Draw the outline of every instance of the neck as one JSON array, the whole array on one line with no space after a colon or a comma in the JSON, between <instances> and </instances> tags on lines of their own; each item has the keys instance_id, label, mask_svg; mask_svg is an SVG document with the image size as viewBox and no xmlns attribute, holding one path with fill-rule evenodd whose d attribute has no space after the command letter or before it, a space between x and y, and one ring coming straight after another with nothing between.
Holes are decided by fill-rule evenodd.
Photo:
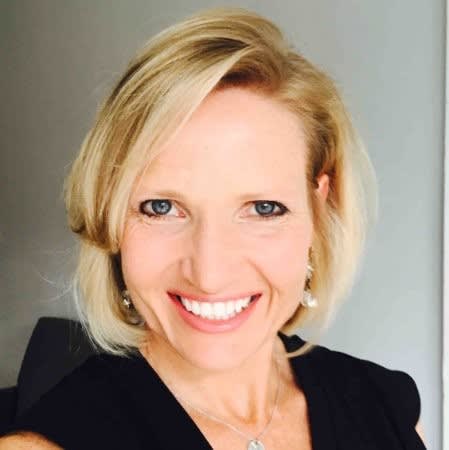
<instances>
[{"instance_id":1,"label":"neck","mask_svg":"<svg viewBox=\"0 0 449 450\"><path fill-rule=\"evenodd\" d=\"M283 344L277 336L272 341L263 347L240 365L225 371L208 371L194 366L179 355L166 340L152 332L150 338L141 349L143 355L172 393L179 399L181 404L198 408L219 418L234 424L238 423L250 427L260 427L266 424L271 416L276 399L278 385L282 394L282 385L285 378L285 364L288 365Z\"/></svg>"}]
</instances>

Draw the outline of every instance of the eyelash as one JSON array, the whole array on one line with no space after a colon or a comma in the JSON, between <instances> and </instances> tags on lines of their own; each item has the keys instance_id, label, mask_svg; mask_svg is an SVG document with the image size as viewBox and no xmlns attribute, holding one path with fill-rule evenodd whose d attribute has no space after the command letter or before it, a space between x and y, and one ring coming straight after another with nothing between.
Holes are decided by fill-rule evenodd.
<instances>
[{"instance_id":1,"label":"eyelash","mask_svg":"<svg viewBox=\"0 0 449 450\"><path fill-rule=\"evenodd\" d=\"M263 200L259 201L254 201L252 205L261 204L270 204L278 207L280 211L277 213L272 213L271 215L265 216L259 215L259 219L264 220L273 220L284 215L289 212L288 208L281 203L274 201ZM146 200L140 203L139 210L140 213L150 218L157 220L163 220L169 216L162 214L150 214L144 209L146 204L150 203L154 201L169 202L171 205L172 201L171 200L163 199L158 199L154 200Z\"/></svg>"}]
</instances>

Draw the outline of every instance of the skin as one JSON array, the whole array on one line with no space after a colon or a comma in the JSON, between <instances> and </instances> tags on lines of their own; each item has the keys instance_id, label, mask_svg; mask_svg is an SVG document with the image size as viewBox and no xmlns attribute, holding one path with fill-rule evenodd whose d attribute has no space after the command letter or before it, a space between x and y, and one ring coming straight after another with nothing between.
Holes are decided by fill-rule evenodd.
<instances>
[{"instance_id":1,"label":"skin","mask_svg":"<svg viewBox=\"0 0 449 450\"><path fill-rule=\"evenodd\" d=\"M51 442L42 436L35 433L28 432L4 437L0 439L0 450L61 450L61 447Z\"/></svg>"},{"instance_id":2,"label":"skin","mask_svg":"<svg viewBox=\"0 0 449 450\"><path fill-rule=\"evenodd\" d=\"M293 428L292 440L280 444L282 449L293 443L294 448L311 448L309 443L293 441L298 435L298 426L285 422L289 411L295 408L294 397L297 390L277 332L297 308L304 286L307 258L313 235L313 226L306 199L305 161L306 147L301 125L293 114L266 96L242 88L229 88L209 95L176 137L166 147L161 155L143 175L132 195L121 248L123 274L134 305L149 325L149 340L140 350L169 387L176 386L176 393L189 402L233 424L238 424L249 433L263 428L269 419L276 389L277 375L273 358L278 359L283 389L272 425L273 431L285 435ZM165 292L178 289L194 296L229 298L249 291L263 294L251 316L241 327L231 332L212 334L197 331L186 324L170 302ZM20 448L53 449L58 447L29 435L0 439L0 449ZM279 207L273 205L273 219L263 220L256 206L257 201L276 201L287 207L289 212L276 218ZM149 216L155 212L148 200L169 200L169 211L160 220ZM320 201L326 201L329 181L327 175L321 175L316 192ZM218 438L214 431L207 438L217 444L214 448L232 448L232 442ZM205 425L200 416L195 419L203 425L202 430L213 430L214 424ZM157 195L155 191L174 190L179 194ZM306 406L300 406L304 424L307 428ZM271 449L280 443L280 437L275 435ZM298 391L297 405L305 404ZM422 438L420 424L416 427Z\"/></svg>"},{"instance_id":3,"label":"skin","mask_svg":"<svg viewBox=\"0 0 449 450\"><path fill-rule=\"evenodd\" d=\"M160 156L143 175L131 197L129 213L121 246L122 266L124 278L134 304L149 326L149 343L142 351L169 386L175 384L171 374L176 374L176 391L183 397L221 417L236 418L255 424L264 423L270 410L277 377L272 355L283 351L276 333L297 308L304 286L308 253L312 241L313 227L307 203L305 169L306 142L298 118L282 106L265 96L243 88L229 88L209 95L174 139L170 141ZM169 300L166 291L177 289L194 296L205 297L234 298L249 291L263 293L249 319L239 328L231 332L212 334L197 331L185 323ZM255 205L256 201L277 201L288 207L289 213L264 220ZM155 205L147 201L166 198L171 208L162 219L152 217ZM325 200L328 187L328 175L321 175L318 193ZM156 191L171 189L179 194L157 195ZM280 208L273 206L272 217ZM145 205L146 214L142 213L140 205Z\"/></svg>"}]
</instances>

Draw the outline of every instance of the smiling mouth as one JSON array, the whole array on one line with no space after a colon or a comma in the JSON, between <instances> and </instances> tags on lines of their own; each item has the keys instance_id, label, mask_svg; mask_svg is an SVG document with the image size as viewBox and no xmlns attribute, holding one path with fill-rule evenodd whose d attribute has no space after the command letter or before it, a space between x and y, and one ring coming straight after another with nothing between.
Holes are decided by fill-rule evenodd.
<instances>
[{"instance_id":1,"label":"smiling mouth","mask_svg":"<svg viewBox=\"0 0 449 450\"><path fill-rule=\"evenodd\" d=\"M247 299L242 299L234 301L216 302L210 302L202 301L198 302L193 300L184 299L175 294L173 296L183 308L192 315L195 316L210 320L228 320L238 315L248 308L250 304L257 300L262 294L258 294L251 296Z\"/></svg>"}]
</instances>

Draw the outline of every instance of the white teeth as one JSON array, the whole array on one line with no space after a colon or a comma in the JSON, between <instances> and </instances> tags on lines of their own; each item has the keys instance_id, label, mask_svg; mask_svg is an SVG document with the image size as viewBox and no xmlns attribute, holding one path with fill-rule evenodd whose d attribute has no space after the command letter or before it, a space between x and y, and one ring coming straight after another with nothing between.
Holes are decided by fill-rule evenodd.
<instances>
[{"instance_id":1,"label":"white teeth","mask_svg":"<svg viewBox=\"0 0 449 450\"><path fill-rule=\"evenodd\" d=\"M185 299L181 297L181 302L186 310L197 316L211 320L222 320L230 318L239 313L247 307L252 297L248 297L240 299L223 302L217 302L197 301Z\"/></svg>"},{"instance_id":2,"label":"white teeth","mask_svg":"<svg viewBox=\"0 0 449 450\"><path fill-rule=\"evenodd\" d=\"M201 305L201 313L200 311L201 317L205 318L211 316L212 314L212 306L210 303L206 303L204 301Z\"/></svg>"},{"instance_id":3,"label":"white teeth","mask_svg":"<svg viewBox=\"0 0 449 450\"><path fill-rule=\"evenodd\" d=\"M191 302L192 308L189 310L192 312L196 315L200 315L201 308L198 302ZM186 300L182 300L182 303L186 302Z\"/></svg>"},{"instance_id":4,"label":"white teeth","mask_svg":"<svg viewBox=\"0 0 449 450\"><path fill-rule=\"evenodd\" d=\"M233 302L227 302L226 305L226 314L230 315L231 314L235 311L234 304Z\"/></svg>"},{"instance_id":5,"label":"white teeth","mask_svg":"<svg viewBox=\"0 0 449 450\"><path fill-rule=\"evenodd\" d=\"M214 303L213 308L213 312L215 316L216 319L219 319L225 316L226 312L225 307L225 303L221 302L216 302L218 303Z\"/></svg>"},{"instance_id":6,"label":"white teeth","mask_svg":"<svg viewBox=\"0 0 449 450\"><path fill-rule=\"evenodd\" d=\"M236 303L236 311L239 312L244 308L245 304L244 300L238 300Z\"/></svg>"}]
</instances>

